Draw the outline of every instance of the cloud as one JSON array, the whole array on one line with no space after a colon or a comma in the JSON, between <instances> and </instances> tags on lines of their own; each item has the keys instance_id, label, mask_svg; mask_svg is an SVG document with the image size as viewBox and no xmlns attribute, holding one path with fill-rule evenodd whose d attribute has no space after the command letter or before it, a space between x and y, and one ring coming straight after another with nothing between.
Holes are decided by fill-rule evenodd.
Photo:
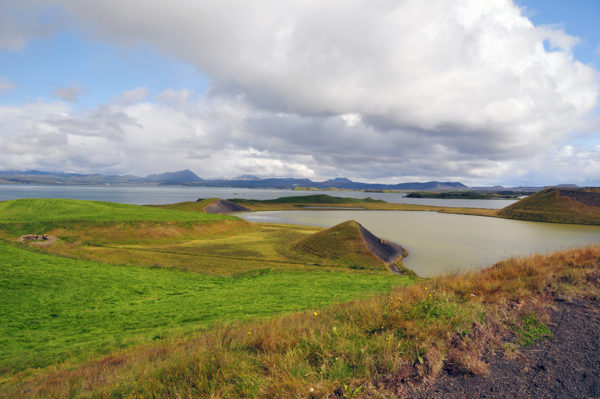
<instances>
[{"instance_id":1,"label":"cloud","mask_svg":"<svg viewBox=\"0 0 600 399\"><path fill-rule=\"evenodd\" d=\"M94 4L64 0L62 4L98 34L122 43L149 43L195 65L212 78L213 91L241 94L260 108L283 112L329 115L356 114L394 128L408 128L430 138L457 134L492 143L488 147L524 153L541 142L552 142L580 117L595 106L599 91L597 71L572 59L571 48L577 40L552 26L535 27L512 2L505 0L480 2L439 0L426 3L414 0L373 2L364 0L340 0L327 2L275 1L250 2L226 0L217 3L180 0L171 3L151 2L140 7L138 2L106 1ZM551 43L553 51L544 50L544 41Z\"/></svg>"},{"instance_id":2,"label":"cloud","mask_svg":"<svg viewBox=\"0 0 600 399\"><path fill-rule=\"evenodd\" d=\"M0 94L7 92L11 90L15 87L13 83L9 80L4 77L0 76Z\"/></svg>"},{"instance_id":3,"label":"cloud","mask_svg":"<svg viewBox=\"0 0 600 399\"><path fill-rule=\"evenodd\" d=\"M469 152L468 137L459 149L451 137L424 138L420 131L377 129L353 115L304 115L261 110L244 98L210 94L198 95L186 90L168 90L156 96L156 102L142 101L125 105L109 103L90 110L75 110L65 103L33 103L18 107L0 107L0 160L0 169L66 169L83 172L133 173L138 175L189 168L205 178L228 177L241 175L310 177L317 180L344 175L356 180L391 182L413 180L459 180L469 184L544 184L566 182L589 184L597 181L600 149L567 143L547 153L509 159L502 156L485 158Z\"/></svg>"},{"instance_id":4,"label":"cloud","mask_svg":"<svg viewBox=\"0 0 600 399\"><path fill-rule=\"evenodd\" d=\"M0 50L18 51L25 47L29 39L47 36L55 33L62 27L66 26L68 19L67 15L64 10L39 0L4 0L0 2Z\"/></svg>"},{"instance_id":5,"label":"cloud","mask_svg":"<svg viewBox=\"0 0 600 399\"><path fill-rule=\"evenodd\" d=\"M554 26L535 27L510 0L404 1L333 0L325 2L264 0L255 2L224 0L215 3L186 0L137 2L132 0L92 2L56 0L81 26L100 38L129 47L145 43L191 64L212 80L207 95L197 95L187 89L166 91L150 100L144 87L123 94L120 99L80 114L70 109L66 118L48 116L45 122L54 133L66 135L74 154L79 148L109 153L115 169L127 172L145 173L187 167L204 176L251 174L264 175L290 174L318 177L346 176L361 179L392 180L444 178L475 182L496 182L508 179L528 180L527 167L535 171L542 159L557 168L565 168L559 149L565 145L566 135L581 125L596 105L600 90L598 71L575 60L571 49L578 40ZM530 173L541 179L554 179L552 170ZM574 147L571 158L590 150Z\"/></svg>"},{"instance_id":6,"label":"cloud","mask_svg":"<svg viewBox=\"0 0 600 399\"><path fill-rule=\"evenodd\" d=\"M79 101L79 97L89 91L87 88L84 88L74 84L73 85L61 87L56 88L53 92L54 95L63 100L69 102L75 102Z\"/></svg>"},{"instance_id":7,"label":"cloud","mask_svg":"<svg viewBox=\"0 0 600 399\"><path fill-rule=\"evenodd\" d=\"M114 102L121 105L128 105L136 103L142 101L148 97L148 91L146 87L139 87L132 89L125 92Z\"/></svg>"}]
</instances>

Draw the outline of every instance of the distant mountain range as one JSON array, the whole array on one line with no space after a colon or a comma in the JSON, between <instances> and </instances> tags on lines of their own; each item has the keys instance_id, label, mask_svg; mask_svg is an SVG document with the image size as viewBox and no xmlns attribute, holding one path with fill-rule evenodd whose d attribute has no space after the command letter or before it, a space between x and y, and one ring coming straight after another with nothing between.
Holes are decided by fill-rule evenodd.
<instances>
[{"instance_id":1,"label":"distant mountain range","mask_svg":"<svg viewBox=\"0 0 600 399\"><path fill-rule=\"evenodd\" d=\"M74 173L50 172L32 170L20 171L14 170L0 171L0 184L38 184L61 185L176 185L214 187L254 188L272 188L289 189L300 188L323 189L342 189L376 191L387 190L417 190L422 191L445 190L467 190L471 189L495 191L508 189L501 186L471 188L459 182L411 182L396 184L382 184L355 182L345 178L337 178L321 182L315 182L309 179L287 178L261 178L249 175L245 175L232 179L203 179L190 170L154 174L144 177L125 175L84 174ZM543 187L518 187L523 191L538 191Z\"/></svg>"}]
</instances>

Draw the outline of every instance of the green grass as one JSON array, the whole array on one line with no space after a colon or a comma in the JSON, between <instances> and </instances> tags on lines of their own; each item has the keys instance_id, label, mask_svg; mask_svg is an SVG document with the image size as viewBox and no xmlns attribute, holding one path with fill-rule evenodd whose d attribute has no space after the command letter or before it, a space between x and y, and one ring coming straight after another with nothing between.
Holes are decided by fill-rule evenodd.
<instances>
[{"instance_id":1,"label":"green grass","mask_svg":"<svg viewBox=\"0 0 600 399\"><path fill-rule=\"evenodd\" d=\"M275 314L322 307L372 293L385 291L395 284L406 284L413 280L389 275L351 272L303 271L262 269L227 277L209 276L172 270L121 266L71 259L29 251L0 242L0 296L2 303L0 310L0 370L8 371L30 367L39 367L63 360L78 360L97 354L208 326L215 323L269 316Z\"/></svg>"},{"instance_id":2,"label":"green grass","mask_svg":"<svg viewBox=\"0 0 600 399\"><path fill-rule=\"evenodd\" d=\"M516 343L522 346L529 346L542 339L552 338L553 334L547 325L539 321L533 313L525 317L521 325L512 326L512 329L517 338Z\"/></svg>"},{"instance_id":3,"label":"green grass","mask_svg":"<svg viewBox=\"0 0 600 399\"><path fill-rule=\"evenodd\" d=\"M295 243L293 247L296 251L307 255L311 255L318 259L332 259L346 267L365 268L379 270L386 270L388 266L370 252L362 237L358 223L354 221L347 221L302 239Z\"/></svg>"},{"instance_id":4,"label":"green grass","mask_svg":"<svg viewBox=\"0 0 600 399\"><path fill-rule=\"evenodd\" d=\"M375 200L371 198L361 199L353 198L337 197L326 195L308 195L304 196L297 196L283 197L271 200L253 200L231 199L229 201L241 204L263 203L270 204L350 204L373 203L386 203L382 200Z\"/></svg>"},{"instance_id":5,"label":"green grass","mask_svg":"<svg viewBox=\"0 0 600 399\"><path fill-rule=\"evenodd\" d=\"M94 201L63 199L20 199L0 202L0 223L16 223L66 221L122 222L143 221L210 222L235 219L230 216L188 212L133 205Z\"/></svg>"},{"instance_id":6,"label":"green grass","mask_svg":"<svg viewBox=\"0 0 600 399\"><path fill-rule=\"evenodd\" d=\"M576 194L590 198L595 198L596 204L600 204L600 188L566 189L548 188L532 195L498 211L498 216L508 218L523 220L559 223L588 224L600 225L600 206L587 204L571 196Z\"/></svg>"}]
</instances>

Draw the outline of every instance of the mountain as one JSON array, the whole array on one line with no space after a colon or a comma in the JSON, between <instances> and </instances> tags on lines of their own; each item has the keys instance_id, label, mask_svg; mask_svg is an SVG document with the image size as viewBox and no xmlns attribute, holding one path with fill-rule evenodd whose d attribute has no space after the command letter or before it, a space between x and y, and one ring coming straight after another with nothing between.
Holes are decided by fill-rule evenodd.
<instances>
[{"instance_id":1,"label":"mountain","mask_svg":"<svg viewBox=\"0 0 600 399\"><path fill-rule=\"evenodd\" d=\"M600 224L600 188L568 188L552 187L533 194L511 205L500 210L497 215L504 217L515 219L546 222L588 224Z\"/></svg>"},{"instance_id":2,"label":"mountain","mask_svg":"<svg viewBox=\"0 0 600 399\"><path fill-rule=\"evenodd\" d=\"M14 170L0 171L0 184L35 184L66 185L70 184L85 185L179 185L211 187L264 188L293 189L299 187L318 189L342 189L375 191L390 190L417 190L421 191L434 190L466 190L470 188L460 182L415 182L395 184L386 184L355 182L349 179L341 177L321 182L315 182L309 179L295 178L261 178L249 175L243 175L234 179L222 179L204 180L189 169L179 171L154 174L144 177L125 175L81 174L77 173L48 172L33 170L20 171Z\"/></svg>"},{"instance_id":3,"label":"mountain","mask_svg":"<svg viewBox=\"0 0 600 399\"><path fill-rule=\"evenodd\" d=\"M174 172L168 172L160 174L154 174L146 176L146 180L157 183L167 185L177 185L199 183L203 181L202 179L193 172L188 169L180 171Z\"/></svg>"},{"instance_id":4,"label":"mountain","mask_svg":"<svg viewBox=\"0 0 600 399\"><path fill-rule=\"evenodd\" d=\"M49 172L33 170L20 171L12 170L7 171L0 171L0 183L23 184L37 184L60 185L90 185L113 184L117 185L138 184L142 184L145 179L134 176L128 176L93 174L66 173L62 172Z\"/></svg>"}]
</instances>

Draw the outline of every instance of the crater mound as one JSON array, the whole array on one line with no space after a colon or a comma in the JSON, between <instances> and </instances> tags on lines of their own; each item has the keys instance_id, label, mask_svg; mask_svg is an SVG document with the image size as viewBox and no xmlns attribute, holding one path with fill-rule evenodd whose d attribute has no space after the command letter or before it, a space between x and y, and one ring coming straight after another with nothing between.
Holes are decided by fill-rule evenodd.
<instances>
[{"instance_id":1,"label":"crater mound","mask_svg":"<svg viewBox=\"0 0 600 399\"><path fill-rule=\"evenodd\" d=\"M350 220L304 238L294 244L293 249L304 254L334 260L347 266L355 268L378 269L387 268L396 273L403 273L402 259L407 255L407 251L400 245L378 238L356 221Z\"/></svg>"},{"instance_id":2,"label":"crater mound","mask_svg":"<svg viewBox=\"0 0 600 399\"><path fill-rule=\"evenodd\" d=\"M600 188L596 187L580 188L563 188L551 187L529 196L509 206L502 209L498 212L498 216L515 219L546 222L585 224L600 224Z\"/></svg>"}]
</instances>

